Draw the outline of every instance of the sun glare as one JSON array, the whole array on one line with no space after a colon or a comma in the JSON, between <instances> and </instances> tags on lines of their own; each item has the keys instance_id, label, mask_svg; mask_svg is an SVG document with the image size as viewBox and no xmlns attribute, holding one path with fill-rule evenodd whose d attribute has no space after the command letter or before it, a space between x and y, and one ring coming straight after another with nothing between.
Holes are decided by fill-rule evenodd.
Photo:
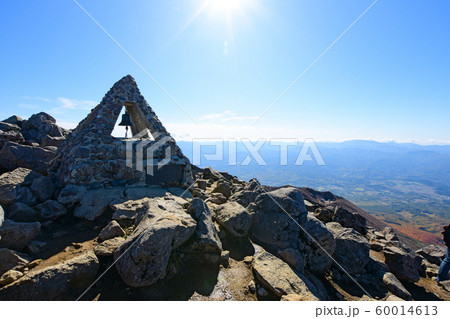
<instances>
[{"instance_id":1,"label":"sun glare","mask_svg":"<svg viewBox=\"0 0 450 319\"><path fill-rule=\"evenodd\" d=\"M233 11L240 9L242 4L246 0L208 0L208 6L212 11L217 12L223 12L230 13Z\"/></svg>"}]
</instances>

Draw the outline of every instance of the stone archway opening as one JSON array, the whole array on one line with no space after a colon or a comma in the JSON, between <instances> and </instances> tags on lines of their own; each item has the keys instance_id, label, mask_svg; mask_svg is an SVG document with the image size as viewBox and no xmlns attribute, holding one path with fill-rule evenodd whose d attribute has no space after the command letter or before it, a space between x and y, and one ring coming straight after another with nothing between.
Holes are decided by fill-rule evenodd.
<instances>
[{"instance_id":1,"label":"stone archway opening","mask_svg":"<svg viewBox=\"0 0 450 319\"><path fill-rule=\"evenodd\" d=\"M129 126L128 137L129 138L139 135L139 139L153 140L154 142L155 138L154 134L151 130L151 127L141 109L137 107L136 103L127 101L123 105L120 113L118 117L111 135L116 138L124 138L126 131L125 127L117 125L121 122L123 116L126 112L130 115L132 123L135 125L130 127Z\"/></svg>"}]
</instances>

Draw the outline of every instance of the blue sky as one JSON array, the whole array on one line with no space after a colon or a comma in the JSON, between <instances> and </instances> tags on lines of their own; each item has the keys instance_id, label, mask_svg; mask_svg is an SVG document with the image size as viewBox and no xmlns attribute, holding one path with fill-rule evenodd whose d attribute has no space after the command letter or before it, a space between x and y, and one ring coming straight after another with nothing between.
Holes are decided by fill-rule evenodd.
<instances>
[{"instance_id":1,"label":"blue sky","mask_svg":"<svg viewBox=\"0 0 450 319\"><path fill-rule=\"evenodd\" d=\"M114 83L127 73L134 76L143 94L165 125L177 139L234 137L239 138L313 138L317 140L338 140L361 139L412 141L423 143L450 143L449 121L450 117L450 2L446 0L381 0L324 55L322 59L253 126L255 119L363 12L372 4L373 0L211 0L171 0L159 1L137 0L77 0L188 112L200 126L194 123L72 0L24 0L20 1L2 1L0 15L1 42L0 61L2 73L0 89L0 119L15 114L26 117L39 111L45 111L53 115L63 126L72 127L86 116Z\"/></svg>"}]
</instances>

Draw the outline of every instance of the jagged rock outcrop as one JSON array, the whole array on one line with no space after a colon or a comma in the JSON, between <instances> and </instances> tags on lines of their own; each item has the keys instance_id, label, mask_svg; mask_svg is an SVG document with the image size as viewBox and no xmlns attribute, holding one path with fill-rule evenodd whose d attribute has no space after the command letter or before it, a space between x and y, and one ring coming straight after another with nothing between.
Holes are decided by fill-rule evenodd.
<instances>
[{"instance_id":1,"label":"jagged rock outcrop","mask_svg":"<svg viewBox=\"0 0 450 319\"><path fill-rule=\"evenodd\" d=\"M272 291L275 295L280 296L294 294L302 296L303 300L315 301L319 300L310 290L303 279L298 275L286 264L268 252L263 252L255 257L253 264L253 270L256 276L263 284L267 288Z\"/></svg>"},{"instance_id":2,"label":"jagged rock outcrop","mask_svg":"<svg viewBox=\"0 0 450 319\"><path fill-rule=\"evenodd\" d=\"M357 274L363 272L366 265L369 261L369 255L370 247L367 239L353 229L343 227L339 224L335 222L326 223L326 227L333 233L336 243L336 248L332 257L345 269L345 271L351 274Z\"/></svg>"},{"instance_id":3,"label":"jagged rock outcrop","mask_svg":"<svg viewBox=\"0 0 450 319\"><path fill-rule=\"evenodd\" d=\"M237 202L228 202L218 206L214 211L214 216L217 222L229 232L234 236L239 237L243 237L247 236L252 224L252 218L249 212L241 205Z\"/></svg>"},{"instance_id":4,"label":"jagged rock outcrop","mask_svg":"<svg viewBox=\"0 0 450 319\"><path fill-rule=\"evenodd\" d=\"M126 240L119 249L115 252L116 268L123 281L128 285L132 287L140 287L150 285L165 277L169 259L173 250L178 248L183 244L194 234L197 224L193 218L174 200L165 200L161 198L157 198L148 202L147 210L143 210L143 217L136 229Z\"/></svg>"},{"instance_id":5,"label":"jagged rock outcrop","mask_svg":"<svg viewBox=\"0 0 450 319\"><path fill-rule=\"evenodd\" d=\"M44 147L23 145L12 142L8 142L0 149L0 157L2 160L0 163L0 168L10 171L20 167L32 169L37 172L38 172L46 175L52 160L54 159L56 150L54 147Z\"/></svg>"},{"instance_id":6,"label":"jagged rock outcrop","mask_svg":"<svg viewBox=\"0 0 450 319\"><path fill-rule=\"evenodd\" d=\"M97 258L91 250L75 255L75 256L67 260L45 267L36 267L19 279L0 289L0 299L5 301L10 300L49 301L47 300L75 300L94 280L99 268L99 263Z\"/></svg>"}]
</instances>

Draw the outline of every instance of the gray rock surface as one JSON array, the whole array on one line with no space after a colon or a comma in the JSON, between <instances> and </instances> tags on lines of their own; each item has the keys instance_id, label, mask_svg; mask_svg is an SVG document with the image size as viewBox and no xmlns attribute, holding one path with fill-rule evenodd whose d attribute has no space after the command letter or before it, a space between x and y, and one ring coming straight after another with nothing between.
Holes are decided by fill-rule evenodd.
<instances>
[{"instance_id":1,"label":"gray rock surface","mask_svg":"<svg viewBox=\"0 0 450 319\"><path fill-rule=\"evenodd\" d=\"M155 198L150 201L142 219L133 233L129 236L121 247L115 252L116 268L123 281L128 285L132 287L139 287L151 285L160 279L165 277L167 265L173 249L178 248L190 238L194 233L197 225L194 219L188 214L184 210L176 201L165 200L161 198Z\"/></svg>"},{"instance_id":2,"label":"gray rock surface","mask_svg":"<svg viewBox=\"0 0 450 319\"><path fill-rule=\"evenodd\" d=\"M214 214L215 220L229 232L234 236L239 237L243 237L247 236L252 224L252 218L249 212L241 205L237 202L228 202L219 206L214 210Z\"/></svg>"},{"instance_id":3,"label":"gray rock surface","mask_svg":"<svg viewBox=\"0 0 450 319\"><path fill-rule=\"evenodd\" d=\"M31 270L20 279L7 286L0 289L0 300L25 300L29 301L50 300L75 300L95 279L99 266L98 260L93 251L86 251L67 260L45 267L41 265Z\"/></svg>"},{"instance_id":4,"label":"gray rock surface","mask_svg":"<svg viewBox=\"0 0 450 319\"><path fill-rule=\"evenodd\" d=\"M28 223L20 223L9 220L5 220L5 221L0 229L0 247L7 248L15 250L21 250L32 240L39 234L41 226L40 222Z\"/></svg>"},{"instance_id":5,"label":"gray rock surface","mask_svg":"<svg viewBox=\"0 0 450 319\"><path fill-rule=\"evenodd\" d=\"M113 256L116 250L125 242L125 238L121 237L117 237L98 243L94 246L94 251L97 256Z\"/></svg>"},{"instance_id":6,"label":"gray rock surface","mask_svg":"<svg viewBox=\"0 0 450 319\"><path fill-rule=\"evenodd\" d=\"M302 278L297 274L284 262L266 251L254 257L253 270L259 281L276 295L280 297L284 295L295 294L303 296L304 300L316 301L319 300L310 290Z\"/></svg>"},{"instance_id":7,"label":"gray rock surface","mask_svg":"<svg viewBox=\"0 0 450 319\"><path fill-rule=\"evenodd\" d=\"M8 206L16 202L22 202L29 205L35 201L34 197L28 187L32 182L36 178L41 175L34 172L29 169L23 168L18 168L10 172L7 172L1 175L0 176L0 205Z\"/></svg>"},{"instance_id":8,"label":"gray rock surface","mask_svg":"<svg viewBox=\"0 0 450 319\"><path fill-rule=\"evenodd\" d=\"M440 265L444 257L445 257L446 251L445 247L434 245L428 245L416 251L416 255L417 254L423 257L428 261L433 264L438 265Z\"/></svg>"},{"instance_id":9,"label":"gray rock surface","mask_svg":"<svg viewBox=\"0 0 450 319\"><path fill-rule=\"evenodd\" d=\"M418 266L415 261L414 257L413 257L402 249L394 246L392 247L388 247L384 249L385 262L388 266L390 270L398 279L402 280L406 280L412 282L416 282L420 279L419 275Z\"/></svg>"},{"instance_id":10,"label":"gray rock surface","mask_svg":"<svg viewBox=\"0 0 450 319\"><path fill-rule=\"evenodd\" d=\"M306 220L307 212L301 193L296 189L291 187L283 188L267 193L260 194L256 199L247 209L253 213L252 218L252 226L250 232L251 236L263 244L267 244L275 247L279 249L291 247L296 244L300 235L300 228L297 223L301 224Z\"/></svg>"},{"instance_id":11,"label":"gray rock surface","mask_svg":"<svg viewBox=\"0 0 450 319\"><path fill-rule=\"evenodd\" d=\"M367 222L365 218L359 214L353 213L339 206L338 205L335 209L333 217L333 221L337 222L343 226L343 227L356 229L355 230L363 235L367 233L366 232Z\"/></svg>"},{"instance_id":12,"label":"gray rock surface","mask_svg":"<svg viewBox=\"0 0 450 319\"><path fill-rule=\"evenodd\" d=\"M55 191L55 186L51 179L52 178L50 178L46 176L42 176L35 179L30 187L30 189L32 192L40 202L44 202L52 198Z\"/></svg>"},{"instance_id":13,"label":"gray rock surface","mask_svg":"<svg viewBox=\"0 0 450 319\"><path fill-rule=\"evenodd\" d=\"M8 219L10 219L17 222L35 222L39 220L39 213L34 209L25 204L20 202L17 202L13 204L8 208Z\"/></svg>"},{"instance_id":14,"label":"gray rock surface","mask_svg":"<svg viewBox=\"0 0 450 319\"><path fill-rule=\"evenodd\" d=\"M11 171L19 167L28 168L40 173L47 174L51 162L55 156L55 150L48 147L44 148L40 147L23 145L13 142L9 142L4 145L0 151L0 157L2 160L0 163L1 168Z\"/></svg>"},{"instance_id":15,"label":"gray rock surface","mask_svg":"<svg viewBox=\"0 0 450 319\"><path fill-rule=\"evenodd\" d=\"M336 222L326 223L327 228L333 233L336 242L336 246L333 257L339 265L345 269L349 274L357 274L363 272L366 265L370 259L369 253L370 251L370 246L367 239L353 229L343 227Z\"/></svg>"},{"instance_id":16,"label":"gray rock surface","mask_svg":"<svg viewBox=\"0 0 450 319\"><path fill-rule=\"evenodd\" d=\"M54 200L48 200L43 203L36 206L35 207L38 212L39 210L40 218L43 220L53 220L58 219L58 218L67 214L67 210L63 205L58 202Z\"/></svg>"},{"instance_id":17,"label":"gray rock surface","mask_svg":"<svg viewBox=\"0 0 450 319\"><path fill-rule=\"evenodd\" d=\"M120 237L125 236L125 232L122 228L117 222L118 221L113 220L101 231L98 237L99 241L102 242L116 237Z\"/></svg>"},{"instance_id":18,"label":"gray rock surface","mask_svg":"<svg viewBox=\"0 0 450 319\"><path fill-rule=\"evenodd\" d=\"M0 248L0 276L4 274L7 271L12 269L16 267L24 267L28 262L28 260L27 260L12 250L5 248Z\"/></svg>"},{"instance_id":19,"label":"gray rock surface","mask_svg":"<svg viewBox=\"0 0 450 319\"><path fill-rule=\"evenodd\" d=\"M411 295L396 277L392 273L388 272L383 275L383 282L388 290L392 292L395 295L403 299L408 301L412 300L412 296Z\"/></svg>"},{"instance_id":20,"label":"gray rock surface","mask_svg":"<svg viewBox=\"0 0 450 319\"><path fill-rule=\"evenodd\" d=\"M208 206L202 199L198 198L194 198L191 203L188 212L197 223L197 226L194 235L194 242L192 246L193 251L217 255L217 261L220 256L222 249L222 244L217 233L217 231L213 221L211 212ZM214 261L214 257L212 261Z\"/></svg>"},{"instance_id":21,"label":"gray rock surface","mask_svg":"<svg viewBox=\"0 0 450 319\"><path fill-rule=\"evenodd\" d=\"M123 198L123 189L119 188L113 188L109 189L88 190L82 197L79 206L77 206L74 212L74 216L80 218L84 218L91 221L100 216L108 209L111 203L115 201L120 202L120 199Z\"/></svg>"},{"instance_id":22,"label":"gray rock surface","mask_svg":"<svg viewBox=\"0 0 450 319\"><path fill-rule=\"evenodd\" d=\"M304 254L307 268L312 272L319 275L324 274L329 270L333 262L330 256L333 256L336 248L336 242L334 236L321 221L318 220L312 213L308 213L305 221L300 225L302 226L301 233L303 240L302 242L307 244L302 244L300 248Z\"/></svg>"}]
</instances>

